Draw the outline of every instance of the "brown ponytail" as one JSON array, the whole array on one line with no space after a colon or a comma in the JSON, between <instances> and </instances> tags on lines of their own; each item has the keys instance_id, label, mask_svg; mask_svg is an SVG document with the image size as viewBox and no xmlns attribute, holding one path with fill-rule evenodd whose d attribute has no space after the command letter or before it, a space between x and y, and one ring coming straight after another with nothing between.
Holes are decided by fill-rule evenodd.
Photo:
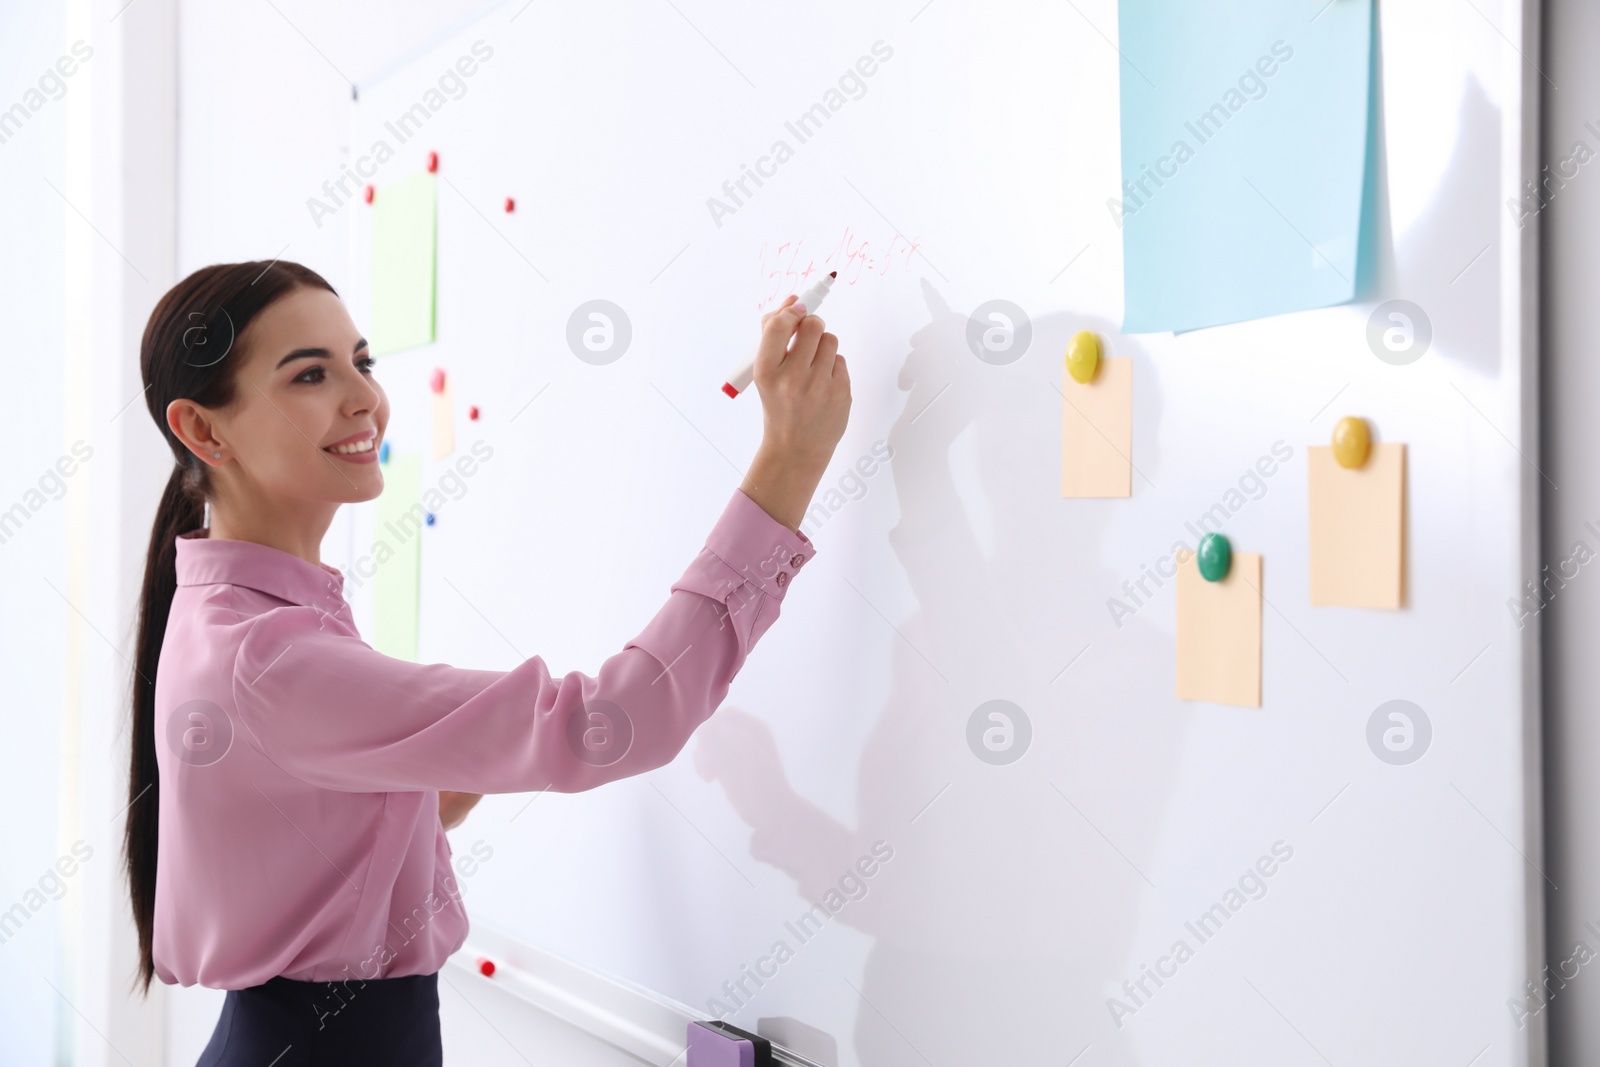
<instances>
[{"instance_id":1,"label":"brown ponytail","mask_svg":"<svg viewBox=\"0 0 1600 1067\"><path fill-rule=\"evenodd\" d=\"M156 678L167 622L176 589L176 537L202 527L209 488L208 467L184 445L167 424L166 409L174 399L190 399L207 408L224 407L233 400L236 370L243 355L238 339L253 319L274 301L303 286L334 290L320 275L296 263L259 261L209 266L186 277L165 294L151 314L141 344L141 366L148 409L173 453L174 465L154 518L142 589L131 696L131 758L123 858L139 940L140 962L135 984L146 993L155 974L152 954L159 816L159 781L155 727Z\"/></svg>"}]
</instances>

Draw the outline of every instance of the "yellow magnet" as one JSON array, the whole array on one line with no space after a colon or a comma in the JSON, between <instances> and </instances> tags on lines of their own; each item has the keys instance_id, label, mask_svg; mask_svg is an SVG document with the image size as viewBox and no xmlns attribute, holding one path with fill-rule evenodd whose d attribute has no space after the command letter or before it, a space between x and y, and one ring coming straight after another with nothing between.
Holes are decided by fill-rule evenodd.
<instances>
[{"instance_id":1,"label":"yellow magnet","mask_svg":"<svg viewBox=\"0 0 1600 1067\"><path fill-rule=\"evenodd\" d=\"M1348 416L1339 421L1333 430L1332 447L1334 457L1340 466L1349 469L1359 468L1366 462L1370 449L1370 432L1367 422L1360 417Z\"/></svg>"},{"instance_id":2,"label":"yellow magnet","mask_svg":"<svg viewBox=\"0 0 1600 1067\"><path fill-rule=\"evenodd\" d=\"M1073 379L1080 383L1088 383L1095 376L1100 356L1100 346L1097 337L1090 331L1080 331L1072 337L1067 348L1066 359L1067 370Z\"/></svg>"}]
</instances>

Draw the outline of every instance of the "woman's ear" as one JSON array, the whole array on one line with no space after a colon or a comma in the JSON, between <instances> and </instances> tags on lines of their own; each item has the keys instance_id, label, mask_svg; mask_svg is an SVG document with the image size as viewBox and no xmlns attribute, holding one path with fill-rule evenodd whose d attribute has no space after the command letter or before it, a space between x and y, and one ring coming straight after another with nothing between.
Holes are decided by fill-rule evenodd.
<instances>
[{"instance_id":1,"label":"woman's ear","mask_svg":"<svg viewBox=\"0 0 1600 1067\"><path fill-rule=\"evenodd\" d=\"M216 427L209 413L191 399L182 398L171 401L166 412L168 426L179 440L204 462L214 463L222 458L225 446L216 434Z\"/></svg>"}]
</instances>

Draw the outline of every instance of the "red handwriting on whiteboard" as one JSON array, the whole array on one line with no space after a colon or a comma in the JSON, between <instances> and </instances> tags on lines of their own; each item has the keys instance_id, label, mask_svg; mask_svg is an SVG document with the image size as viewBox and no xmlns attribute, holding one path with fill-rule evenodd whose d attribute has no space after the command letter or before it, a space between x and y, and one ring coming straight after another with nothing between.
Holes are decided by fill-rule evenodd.
<instances>
[{"instance_id":1,"label":"red handwriting on whiteboard","mask_svg":"<svg viewBox=\"0 0 1600 1067\"><path fill-rule=\"evenodd\" d=\"M847 226L836 244L819 261L814 253L822 246L815 244L810 252L805 249L806 241L763 242L758 255L758 268L761 285L757 311L764 311L792 293L801 291L832 270L839 273L835 284L857 285L865 276L881 277L894 269L905 269L920 247L920 237L910 238L896 231L886 239L874 241L855 233Z\"/></svg>"}]
</instances>

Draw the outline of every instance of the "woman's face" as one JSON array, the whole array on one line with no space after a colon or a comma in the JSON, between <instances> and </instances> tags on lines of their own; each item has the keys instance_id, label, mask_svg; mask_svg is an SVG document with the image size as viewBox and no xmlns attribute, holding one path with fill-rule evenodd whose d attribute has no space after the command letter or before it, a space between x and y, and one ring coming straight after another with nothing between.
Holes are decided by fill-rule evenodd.
<instances>
[{"instance_id":1,"label":"woman's face","mask_svg":"<svg viewBox=\"0 0 1600 1067\"><path fill-rule=\"evenodd\" d=\"M244 358L237 372L234 400L223 409L204 409L223 459L219 461L202 452L228 489L275 503L296 499L326 503L363 502L379 496L384 482L377 459L389 415L388 398L372 374L373 360L339 297L323 288L298 288L260 312L236 342Z\"/></svg>"}]
</instances>

